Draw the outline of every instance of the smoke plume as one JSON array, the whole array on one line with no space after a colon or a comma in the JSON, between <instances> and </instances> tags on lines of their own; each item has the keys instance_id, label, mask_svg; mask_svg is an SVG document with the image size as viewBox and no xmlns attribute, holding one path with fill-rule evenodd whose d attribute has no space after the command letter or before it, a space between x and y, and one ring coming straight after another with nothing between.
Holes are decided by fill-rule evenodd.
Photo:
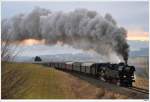
<instances>
[{"instance_id":1,"label":"smoke plume","mask_svg":"<svg viewBox=\"0 0 150 102\"><path fill-rule=\"evenodd\" d=\"M58 41L64 43L62 44L67 44L73 46L74 48L86 50L91 50L91 49L101 54L106 55L110 54L111 52L115 52L119 55L122 56L125 61L127 61L128 57L128 53L129 47L126 41L126 37L127 31L123 28L118 26L116 22L109 13L104 16L101 16L101 15L94 11L90 11L86 9L77 9L71 12L51 12L50 10L39 8L35 8L29 14L23 15L25 14L20 14L15 16L10 19L6 19L2 20L2 40L6 40L7 36L9 36L9 40L14 41L27 39L31 38L36 39L45 39L46 43L49 44L56 44Z\"/></svg>"}]
</instances>

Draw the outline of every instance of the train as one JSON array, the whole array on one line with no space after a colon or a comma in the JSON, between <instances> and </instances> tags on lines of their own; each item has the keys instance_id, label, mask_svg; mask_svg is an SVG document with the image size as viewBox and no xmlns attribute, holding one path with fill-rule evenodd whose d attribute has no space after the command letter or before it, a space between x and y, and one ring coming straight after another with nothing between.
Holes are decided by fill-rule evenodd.
<instances>
[{"instance_id":1,"label":"train","mask_svg":"<svg viewBox=\"0 0 150 102\"><path fill-rule=\"evenodd\" d=\"M135 78L134 75L135 71L135 67L133 66L129 66L128 64L124 63L113 64L111 63L101 63L85 62L48 62L50 63L46 63L44 64L50 67L53 67L60 70L71 71L73 71L86 74L94 77L100 80L111 83L115 84L119 86L127 87L131 87L133 86L133 82L135 82Z\"/></svg>"}]
</instances>

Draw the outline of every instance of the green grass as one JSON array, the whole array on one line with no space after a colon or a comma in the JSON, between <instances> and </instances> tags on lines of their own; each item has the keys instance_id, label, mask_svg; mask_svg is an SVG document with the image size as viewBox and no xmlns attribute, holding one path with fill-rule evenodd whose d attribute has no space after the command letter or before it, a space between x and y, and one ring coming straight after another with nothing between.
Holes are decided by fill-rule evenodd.
<instances>
[{"instance_id":1,"label":"green grass","mask_svg":"<svg viewBox=\"0 0 150 102\"><path fill-rule=\"evenodd\" d=\"M2 98L7 99L59 99L69 98L74 98L73 94L69 88L67 88L63 75L61 72L51 68L45 67L41 65L30 64L20 63L8 63L2 62Z\"/></svg>"}]
</instances>

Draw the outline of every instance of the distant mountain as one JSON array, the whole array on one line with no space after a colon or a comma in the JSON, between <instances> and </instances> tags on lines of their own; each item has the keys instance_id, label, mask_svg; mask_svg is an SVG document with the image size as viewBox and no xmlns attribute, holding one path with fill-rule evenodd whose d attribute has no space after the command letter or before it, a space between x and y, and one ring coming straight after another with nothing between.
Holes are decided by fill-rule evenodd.
<instances>
[{"instance_id":1,"label":"distant mountain","mask_svg":"<svg viewBox=\"0 0 150 102\"><path fill-rule=\"evenodd\" d=\"M145 41L133 40L128 40L127 43L128 43L130 47L130 51L132 52L133 51L137 51L143 48L149 48L149 41Z\"/></svg>"},{"instance_id":2,"label":"distant mountain","mask_svg":"<svg viewBox=\"0 0 150 102\"><path fill-rule=\"evenodd\" d=\"M132 57L135 56L149 56L149 48L141 48L140 50L136 51L130 51L129 55Z\"/></svg>"},{"instance_id":3,"label":"distant mountain","mask_svg":"<svg viewBox=\"0 0 150 102\"><path fill-rule=\"evenodd\" d=\"M66 61L64 62L70 61L85 62L105 62L106 60L102 57L94 55L92 55L85 53L80 53L76 54L62 54L48 55L39 55L39 56L42 60L42 62L48 62L57 61L55 62L59 61L57 62L61 61L59 62ZM17 56L14 61L17 62L24 62L33 63L34 61L34 59L35 57L18 56Z\"/></svg>"},{"instance_id":4,"label":"distant mountain","mask_svg":"<svg viewBox=\"0 0 150 102\"><path fill-rule=\"evenodd\" d=\"M32 63L33 62L33 58L32 57L24 56L16 56L13 60L13 61L18 62L31 62Z\"/></svg>"},{"instance_id":5,"label":"distant mountain","mask_svg":"<svg viewBox=\"0 0 150 102\"><path fill-rule=\"evenodd\" d=\"M19 49L21 49L21 53L14 59L16 62L34 62L34 58L35 56L39 56L41 57L43 62L56 61L84 61L89 62L93 61L96 62L100 62L105 61L111 58L105 59L104 60L102 56L94 55L90 54L78 49L75 49L71 47L66 45L67 46L57 46L59 45L52 46L40 45L36 46L32 45L34 46L20 46ZM134 56L148 56L149 49L149 45L148 41L128 41L128 43L130 46L130 50L129 54L131 57Z\"/></svg>"},{"instance_id":6,"label":"distant mountain","mask_svg":"<svg viewBox=\"0 0 150 102\"><path fill-rule=\"evenodd\" d=\"M63 54L49 55L43 55L39 56L43 59L44 62L51 61L77 61L84 62L84 61L88 62L97 61L101 62L104 61L103 59L97 56L93 56L85 53L79 53L77 54Z\"/></svg>"},{"instance_id":7,"label":"distant mountain","mask_svg":"<svg viewBox=\"0 0 150 102\"><path fill-rule=\"evenodd\" d=\"M131 57L136 56L149 56L149 41L145 41L133 40L129 40L127 41L130 47L130 51L129 54Z\"/></svg>"}]
</instances>

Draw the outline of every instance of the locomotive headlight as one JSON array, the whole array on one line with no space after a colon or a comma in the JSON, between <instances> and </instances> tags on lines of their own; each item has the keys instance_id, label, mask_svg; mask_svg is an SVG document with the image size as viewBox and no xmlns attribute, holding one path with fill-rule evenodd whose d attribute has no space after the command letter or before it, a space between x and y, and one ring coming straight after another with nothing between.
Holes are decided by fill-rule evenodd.
<instances>
[{"instance_id":1,"label":"locomotive headlight","mask_svg":"<svg viewBox=\"0 0 150 102\"><path fill-rule=\"evenodd\" d=\"M123 67L124 66L121 66L117 69L120 71L122 71Z\"/></svg>"}]
</instances>

